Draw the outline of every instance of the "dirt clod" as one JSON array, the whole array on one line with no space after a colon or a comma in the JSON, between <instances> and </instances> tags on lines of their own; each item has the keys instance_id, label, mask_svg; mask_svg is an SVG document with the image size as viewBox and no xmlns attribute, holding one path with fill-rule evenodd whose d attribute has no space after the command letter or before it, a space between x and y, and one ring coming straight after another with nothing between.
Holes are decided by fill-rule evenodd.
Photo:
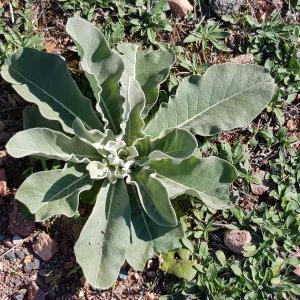
<instances>
[{"instance_id":1,"label":"dirt clod","mask_svg":"<svg viewBox=\"0 0 300 300\"><path fill-rule=\"evenodd\" d=\"M57 242L53 239L47 234L43 232L41 232L38 236L35 242L32 247L33 250L35 254L45 261L49 261L58 251Z\"/></svg>"},{"instance_id":2,"label":"dirt clod","mask_svg":"<svg viewBox=\"0 0 300 300\"><path fill-rule=\"evenodd\" d=\"M169 4L171 11L181 17L182 17L186 16L189 12L193 11L193 7L190 3L189 1L185 0L169 0Z\"/></svg>"},{"instance_id":3,"label":"dirt clod","mask_svg":"<svg viewBox=\"0 0 300 300\"><path fill-rule=\"evenodd\" d=\"M224 242L227 247L233 252L237 254L242 254L243 252L243 247L249 245L250 245L252 238L250 232L249 232L245 230L229 230L225 232L224 238Z\"/></svg>"}]
</instances>

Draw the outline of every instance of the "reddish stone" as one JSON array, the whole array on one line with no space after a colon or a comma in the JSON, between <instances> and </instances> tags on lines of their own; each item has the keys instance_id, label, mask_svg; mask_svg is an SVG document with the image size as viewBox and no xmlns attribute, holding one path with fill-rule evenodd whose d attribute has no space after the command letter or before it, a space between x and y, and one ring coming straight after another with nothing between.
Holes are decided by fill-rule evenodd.
<instances>
[{"instance_id":1,"label":"reddish stone","mask_svg":"<svg viewBox=\"0 0 300 300\"><path fill-rule=\"evenodd\" d=\"M178 16L182 17L186 16L189 12L193 11L193 7L188 0L169 0L169 4L171 11L178 15Z\"/></svg>"},{"instance_id":2,"label":"reddish stone","mask_svg":"<svg viewBox=\"0 0 300 300\"><path fill-rule=\"evenodd\" d=\"M251 244L251 236L249 232L245 230L227 230L229 231L225 232L224 238L224 242L227 247L233 252L237 254L242 254L243 252L243 247Z\"/></svg>"},{"instance_id":3,"label":"reddish stone","mask_svg":"<svg viewBox=\"0 0 300 300\"><path fill-rule=\"evenodd\" d=\"M49 236L49 235L43 232L41 232L38 236L35 242L32 247L33 250L35 254L45 261L49 261L58 251L58 247L56 241Z\"/></svg>"}]
</instances>

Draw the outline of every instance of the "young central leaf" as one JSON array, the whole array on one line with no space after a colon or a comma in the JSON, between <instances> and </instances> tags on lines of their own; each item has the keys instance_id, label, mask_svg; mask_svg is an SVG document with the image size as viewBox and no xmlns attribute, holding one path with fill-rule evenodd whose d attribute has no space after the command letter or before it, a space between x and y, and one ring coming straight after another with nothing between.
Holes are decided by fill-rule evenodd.
<instances>
[{"instance_id":1,"label":"young central leaf","mask_svg":"<svg viewBox=\"0 0 300 300\"><path fill-rule=\"evenodd\" d=\"M230 199L230 186L237 176L237 171L230 163L215 157L197 158L197 140L193 134L206 135L246 125L260 113L271 99L274 88L273 80L265 69L252 65L217 65L209 68L203 76L194 75L182 80L174 97L153 116L147 115L158 99L160 85L167 77L175 58L173 51L157 50L143 51L137 45L119 44L116 51L110 49L102 33L94 26L81 18L71 18L67 24L67 30L76 44L81 60L81 65L94 93L93 101L83 95L70 75L66 63L61 57L31 49L20 49L6 61L1 74L25 100L35 105L25 109L23 116L25 130L14 135L6 146L8 153L17 158L32 156L38 159L59 160L61 168L34 173L25 180L16 193L16 199L26 205L39 222L56 215L73 216L78 213L81 200L92 206L89 215L85 213L82 217L86 221L75 247L76 258L87 280L96 288L109 288L117 278L121 267L125 261L138 270L142 270L148 260L157 254L180 247L183 230L172 204L172 199L184 193L214 209L223 209L232 206Z\"/></svg>"}]
</instances>

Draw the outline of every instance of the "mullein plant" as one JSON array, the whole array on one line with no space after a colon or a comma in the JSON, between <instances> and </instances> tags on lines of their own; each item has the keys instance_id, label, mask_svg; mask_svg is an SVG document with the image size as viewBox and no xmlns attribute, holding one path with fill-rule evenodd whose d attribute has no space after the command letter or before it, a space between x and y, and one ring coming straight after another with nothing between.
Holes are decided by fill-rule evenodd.
<instances>
[{"instance_id":1,"label":"mullein plant","mask_svg":"<svg viewBox=\"0 0 300 300\"><path fill-rule=\"evenodd\" d=\"M161 105L156 114L149 116L149 112L158 99L160 84L167 78L169 71L175 60L173 51L161 50L142 51L136 44L123 43L118 45L115 51L110 49L101 31L82 18L70 18L67 24L67 31L76 45L81 59L81 65L94 93L95 107L82 93L73 80L63 59L59 56L27 48L20 49L7 60L1 71L2 77L11 84L17 93L27 101L36 105L25 108L23 116L25 130L14 135L7 144L7 150L10 155L17 158L28 156L62 161L63 168L33 173L25 180L16 193L16 199L26 205L39 222L57 215L73 216L77 214L80 203L87 196L93 208L75 245L75 257L89 283L96 288L109 288L117 278L121 267L126 260L134 269L143 270L147 260L158 254L181 246L180 239L185 235L172 205L172 199L187 193L212 209L225 209L232 206L229 196L229 188L237 176L237 170L229 163L216 157L200 158L195 154L197 143L195 135L210 136L221 131L245 126L263 110L271 98L274 90L274 81L264 68L254 65L221 64L209 68L203 76L193 75L182 80L175 95L165 104Z\"/></svg>"}]
</instances>

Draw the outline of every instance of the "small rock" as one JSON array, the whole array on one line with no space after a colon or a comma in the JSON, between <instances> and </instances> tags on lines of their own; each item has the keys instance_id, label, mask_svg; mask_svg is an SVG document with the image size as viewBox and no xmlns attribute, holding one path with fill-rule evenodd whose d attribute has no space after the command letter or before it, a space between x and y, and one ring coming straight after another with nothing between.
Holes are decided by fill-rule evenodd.
<instances>
[{"instance_id":1,"label":"small rock","mask_svg":"<svg viewBox=\"0 0 300 300\"><path fill-rule=\"evenodd\" d=\"M269 190L269 187L268 187L263 184L255 184L251 183L250 186L251 190L254 195L261 195Z\"/></svg>"},{"instance_id":2,"label":"small rock","mask_svg":"<svg viewBox=\"0 0 300 300\"><path fill-rule=\"evenodd\" d=\"M193 7L189 1L187 0L169 0L169 2L170 10L174 13L181 17L183 17L187 15L188 13L193 11Z\"/></svg>"},{"instance_id":3,"label":"small rock","mask_svg":"<svg viewBox=\"0 0 300 300\"><path fill-rule=\"evenodd\" d=\"M15 251L15 253L16 257L20 259L21 260L23 260L25 258L25 254L21 251Z\"/></svg>"},{"instance_id":4,"label":"small rock","mask_svg":"<svg viewBox=\"0 0 300 300\"><path fill-rule=\"evenodd\" d=\"M253 175L258 177L260 178L262 183L260 184L258 184L250 183L250 187L253 194L258 196L261 195L269 190L268 182L265 179L266 172L265 171L258 168L253 172Z\"/></svg>"},{"instance_id":5,"label":"small rock","mask_svg":"<svg viewBox=\"0 0 300 300\"><path fill-rule=\"evenodd\" d=\"M11 251L4 255L5 259L6 259L10 261L12 261L16 259L15 253L12 251Z\"/></svg>"},{"instance_id":6,"label":"small rock","mask_svg":"<svg viewBox=\"0 0 300 300\"><path fill-rule=\"evenodd\" d=\"M35 240L35 242L32 247L34 253L39 256L39 257L45 261L49 261L58 251L58 249L56 241L50 237L50 236L43 232L38 235L36 242Z\"/></svg>"},{"instance_id":7,"label":"small rock","mask_svg":"<svg viewBox=\"0 0 300 300\"><path fill-rule=\"evenodd\" d=\"M149 270L149 269L153 268L154 264L153 260L151 259L149 260L148 260L146 268Z\"/></svg>"},{"instance_id":8,"label":"small rock","mask_svg":"<svg viewBox=\"0 0 300 300\"><path fill-rule=\"evenodd\" d=\"M17 293L18 294L13 295L12 299L15 300L23 300L25 296L26 292L26 290L22 290Z\"/></svg>"},{"instance_id":9,"label":"small rock","mask_svg":"<svg viewBox=\"0 0 300 300\"><path fill-rule=\"evenodd\" d=\"M40 267L40 262L37 258L33 258L35 259L31 262L31 266L33 270L38 270Z\"/></svg>"},{"instance_id":10,"label":"small rock","mask_svg":"<svg viewBox=\"0 0 300 300\"><path fill-rule=\"evenodd\" d=\"M249 232L245 230L229 230L225 232L224 238L224 242L227 247L233 252L237 254L242 254L243 252L243 247L251 244L251 242L252 238Z\"/></svg>"},{"instance_id":11,"label":"small rock","mask_svg":"<svg viewBox=\"0 0 300 300\"><path fill-rule=\"evenodd\" d=\"M78 295L79 298L83 298L85 294L84 295L84 291L81 290Z\"/></svg>"},{"instance_id":12,"label":"small rock","mask_svg":"<svg viewBox=\"0 0 300 300\"><path fill-rule=\"evenodd\" d=\"M243 0L210 0L208 1L210 9L218 16L220 16L228 14L235 12L239 10L243 2Z\"/></svg>"},{"instance_id":13,"label":"small rock","mask_svg":"<svg viewBox=\"0 0 300 300\"><path fill-rule=\"evenodd\" d=\"M39 288L39 286L33 281L29 283L27 294L28 300L44 300L45 298L45 296L43 290Z\"/></svg>"},{"instance_id":14,"label":"small rock","mask_svg":"<svg viewBox=\"0 0 300 300\"><path fill-rule=\"evenodd\" d=\"M13 247L13 243L8 239L6 239L3 241L3 245L8 248L12 248Z\"/></svg>"},{"instance_id":15,"label":"small rock","mask_svg":"<svg viewBox=\"0 0 300 300\"><path fill-rule=\"evenodd\" d=\"M27 248L23 248L22 250L26 256L30 256L31 254L28 250Z\"/></svg>"},{"instance_id":16,"label":"small rock","mask_svg":"<svg viewBox=\"0 0 300 300\"><path fill-rule=\"evenodd\" d=\"M22 237L26 237L30 235L33 232L35 225L34 219L31 217L24 218L21 211L22 207L22 205L16 201L14 201L12 211L10 212L9 221L9 225L8 229L12 235L18 235Z\"/></svg>"},{"instance_id":17,"label":"small rock","mask_svg":"<svg viewBox=\"0 0 300 300\"><path fill-rule=\"evenodd\" d=\"M7 186L7 178L6 173L4 168L1 168L0 171L0 196L3 197L7 196L9 194L9 190Z\"/></svg>"},{"instance_id":18,"label":"small rock","mask_svg":"<svg viewBox=\"0 0 300 300\"><path fill-rule=\"evenodd\" d=\"M121 273L120 273L118 277L120 278L118 279L125 280L128 278L128 277L129 276Z\"/></svg>"},{"instance_id":19,"label":"small rock","mask_svg":"<svg viewBox=\"0 0 300 300\"><path fill-rule=\"evenodd\" d=\"M293 273L297 276L300 277L300 265L296 266L294 270L293 269Z\"/></svg>"},{"instance_id":20,"label":"small rock","mask_svg":"<svg viewBox=\"0 0 300 300\"><path fill-rule=\"evenodd\" d=\"M18 235L14 235L12 241L14 245L17 245L23 242L23 239Z\"/></svg>"},{"instance_id":21,"label":"small rock","mask_svg":"<svg viewBox=\"0 0 300 300\"><path fill-rule=\"evenodd\" d=\"M30 263L26 264L23 268L24 272L26 273L30 273L33 269L32 270L32 265L33 264Z\"/></svg>"},{"instance_id":22,"label":"small rock","mask_svg":"<svg viewBox=\"0 0 300 300\"><path fill-rule=\"evenodd\" d=\"M297 127L294 121L294 120L291 119L287 121L287 128L291 131L293 131L297 129Z\"/></svg>"},{"instance_id":23,"label":"small rock","mask_svg":"<svg viewBox=\"0 0 300 300\"><path fill-rule=\"evenodd\" d=\"M229 62L239 64L250 64L254 62L254 56L251 54L241 54L243 55L239 55L234 57L229 60Z\"/></svg>"}]
</instances>

